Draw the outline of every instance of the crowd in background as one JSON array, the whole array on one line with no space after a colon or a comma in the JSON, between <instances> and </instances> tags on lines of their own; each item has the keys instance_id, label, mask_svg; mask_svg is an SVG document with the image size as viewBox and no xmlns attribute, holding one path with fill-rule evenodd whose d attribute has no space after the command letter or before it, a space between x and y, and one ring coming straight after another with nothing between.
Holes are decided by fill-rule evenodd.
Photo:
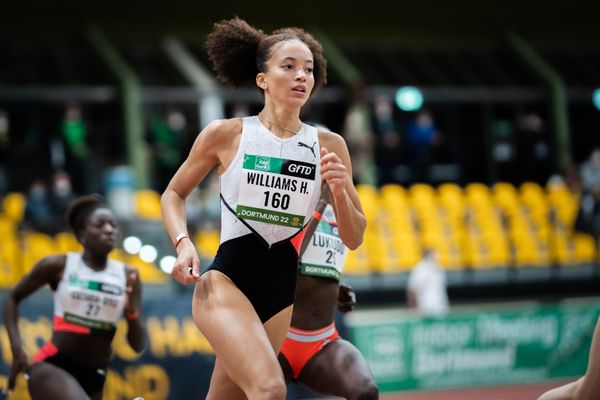
<instances>
[{"instance_id":1,"label":"crowd in background","mask_svg":"<svg viewBox=\"0 0 600 400\"><path fill-rule=\"evenodd\" d=\"M104 171L116 162L125 163L124 157L114 156L122 150L123 143L103 143L110 149L96 150L102 132L95 127L99 124L79 103L66 103L54 125L41 130L38 118L33 118L25 125L12 126L10 112L0 109L0 196L12 191L25 191L27 200L25 223L27 227L51 234L64 229L62 218L66 205L75 195L106 190ZM401 112L389 96L369 96L368 88L362 86L355 91L338 126L331 126L326 114L312 107L305 112L307 122L326 126L344 136L352 158L355 183L375 186L396 183L406 186L421 182L434 185L447 181L466 184L463 176L467 175L459 160L461 153L453 150L467 145L432 108L423 108L414 112ZM489 148L480 150L489 155L488 164L479 166L488 170L488 185L497 180L517 184L530 181L545 186L548 181L561 176L553 165L552 142L547 123L535 109L515 114L513 120L501 119L493 121L489 129ZM182 161L199 131L196 115L184 107L171 104L148 110L144 129L151 189L160 193ZM594 149L587 159L561 175L576 193L582 192L580 209L574 229L597 236L600 228L600 150ZM218 178L213 176L193 193L188 201L191 224L198 228L219 228ZM253 105L240 102L227 106L227 116L243 117L251 113ZM24 174L19 165L27 162L29 174ZM105 153L111 154L116 161L102 160ZM53 133L43 138L45 132Z\"/></svg>"}]
</instances>

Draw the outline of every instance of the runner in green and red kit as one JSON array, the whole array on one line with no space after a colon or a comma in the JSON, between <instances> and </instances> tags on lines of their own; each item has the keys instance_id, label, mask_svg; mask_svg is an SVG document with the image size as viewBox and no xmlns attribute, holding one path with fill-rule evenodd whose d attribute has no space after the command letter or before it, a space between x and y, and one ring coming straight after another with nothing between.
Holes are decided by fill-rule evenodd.
<instances>
[{"instance_id":1,"label":"runner in green and red kit","mask_svg":"<svg viewBox=\"0 0 600 400\"><path fill-rule=\"evenodd\" d=\"M98 195L76 198L67 210L67 221L84 249L82 253L71 253L49 256L39 261L8 294L4 303L4 319L10 341L13 359L8 388L13 390L17 376L21 371L25 374L32 399L63 400L101 399L106 376L106 368L112 353L111 344L119 321L124 317L128 326L127 339L132 349L139 353L145 347L145 334L139 319L141 300L141 288L138 271L108 257L118 238L119 230L113 212L106 207ZM30 362L23 348L18 326L18 310L20 302L44 285L49 285L54 294L53 338L43 346Z\"/></svg>"}]
</instances>

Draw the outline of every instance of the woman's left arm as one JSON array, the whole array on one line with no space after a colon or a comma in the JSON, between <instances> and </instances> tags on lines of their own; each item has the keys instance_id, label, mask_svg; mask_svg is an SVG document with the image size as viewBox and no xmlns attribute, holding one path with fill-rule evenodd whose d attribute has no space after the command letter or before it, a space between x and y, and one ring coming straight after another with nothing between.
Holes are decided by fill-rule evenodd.
<instances>
[{"instance_id":1,"label":"woman's left arm","mask_svg":"<svg viewBox=\"0 0 600 400\"><path fill-rule=\"evenodd\" d=\"M128 342L132 349L138 353L140 353L144 350L146 343L145 332L140 320L141 312L141 293L142 289L138 270L130 267L126 267L127 281L126 292L127 297L125 309L125 317L128 325L127 338Z\"/></svg>"},{"instance_id":2,"label":"woman's left arm","mask_svg":"<svg viewBox=\"0 0 600 400\"><path fill-rule=\"evenodd\" d=\"M338 134L328 131L319 131L319 136L321 151L321 177L329 186L340 236L345 245L353 250L359 247L363 240L366 224L366 219L356 190L352 181L352 170L350 156L344 139Z\"/></svg>"}]
</instances>

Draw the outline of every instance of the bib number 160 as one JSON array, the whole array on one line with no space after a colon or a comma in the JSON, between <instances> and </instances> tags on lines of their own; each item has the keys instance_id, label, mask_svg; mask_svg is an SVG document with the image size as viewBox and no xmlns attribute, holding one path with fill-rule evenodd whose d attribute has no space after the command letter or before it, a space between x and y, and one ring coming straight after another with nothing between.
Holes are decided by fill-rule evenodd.
<instances>
[{"instance_id":1,"label":"bib number 160","mask_svg":"<svg viewBox=\"0 0 600 400\"><path fill-rule=\"evenodd\" d=\"M265 195L264 204L265 207L279 208L284 210L288 209L290 201L290 195L278 193L279 192L272 193L268 191L265 191L264 194Z\"/></svg>"}]
</instances>

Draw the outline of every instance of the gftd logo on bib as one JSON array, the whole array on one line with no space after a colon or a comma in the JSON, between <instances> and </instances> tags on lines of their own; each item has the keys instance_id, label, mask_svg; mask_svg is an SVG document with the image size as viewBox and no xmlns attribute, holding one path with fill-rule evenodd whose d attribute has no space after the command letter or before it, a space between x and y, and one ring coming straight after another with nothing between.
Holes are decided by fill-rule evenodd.
<instances>
[{"instance_id":1,"label":"gftd logo on bib","mask_svg":"<svg viewBox=\"0 0 600 400\"><path fill-rule=\"evenodd\" d=\"M257 156L255 162L255 169L257 170L261 170L268 171L270 168L270 158L268 157L263 157Z\"/></svg>"}]
</instances>

